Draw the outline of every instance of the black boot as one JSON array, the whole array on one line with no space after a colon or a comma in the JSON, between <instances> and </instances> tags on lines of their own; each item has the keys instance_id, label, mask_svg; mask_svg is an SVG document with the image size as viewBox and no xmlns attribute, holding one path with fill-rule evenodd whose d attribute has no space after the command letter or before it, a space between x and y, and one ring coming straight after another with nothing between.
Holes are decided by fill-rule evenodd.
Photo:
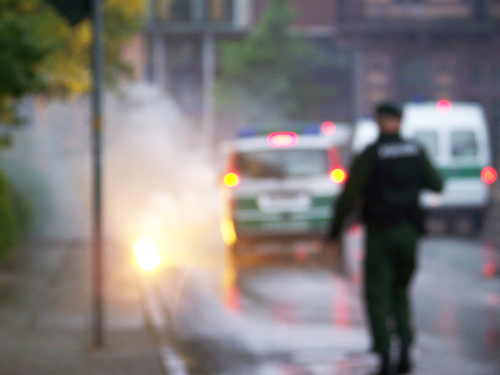
<instances>
[{"instance_id":1,"label":"black boot","mask_svg":"<svg viewBox=\"0 0 500 375\"><path fill-rule=\"evenodd\" d=\"M389 375L391 374L390 369L390 363L389 356L387 355L383 355L382 358L381 366L378 372L373 373L372 375Z\"/></svg>"},{"instance_id":2,"label":"black boot","mask_svg":"<svg viewBox=\"0 0 500 375\"><path fill-rule=\"evenodd\" d=\"M400 360L398 370L398 374L406 374L410 373L412 368L410 354L410 345L406 343L402 342L401 344L400 355Z\"/></svg>"}]
</instances>

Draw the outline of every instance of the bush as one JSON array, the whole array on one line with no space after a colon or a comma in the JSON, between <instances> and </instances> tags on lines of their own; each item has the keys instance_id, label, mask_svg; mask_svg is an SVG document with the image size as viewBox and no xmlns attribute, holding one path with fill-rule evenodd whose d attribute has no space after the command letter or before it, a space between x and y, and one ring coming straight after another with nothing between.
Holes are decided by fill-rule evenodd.
<instances>
[{"instance_id":1,"label":"bush","mask_svg":"<svg viewBox=\"0 0 500 375\"><path fill-rule=\"evenodd\" d=\"M12 260L15 255L15 250L21 239L23 234L26 234L29 229L30 218L28 206L24 203L20 196L14 193L9 182L4 173L0 171L0 267Z\"/></svg>"}]
</instances>

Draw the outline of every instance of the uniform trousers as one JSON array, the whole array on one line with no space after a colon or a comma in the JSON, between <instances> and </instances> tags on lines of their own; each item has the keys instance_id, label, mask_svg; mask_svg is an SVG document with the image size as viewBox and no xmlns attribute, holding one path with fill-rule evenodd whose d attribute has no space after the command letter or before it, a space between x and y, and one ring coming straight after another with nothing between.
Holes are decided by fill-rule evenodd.
<instances>
[{"instance_id":1,"label":"uniform trousers","mask_svg":"<svg viewBox=\"0 0 500 375\"><path fill-rule=\"evenodd\" d=\"M417 227L410 223L404 222L399 224L386 226L368 225L366 257L364 263L365 273L365 297L374 351L384 356L388 356L390 348L390 337L392 333L389 328L394 326L395 332L400 338L402 343L410 345L413 339L410 311L410 301L408 290L416 265L416 255L417 241L420 234Z\"/></svg>"}]
</instances>

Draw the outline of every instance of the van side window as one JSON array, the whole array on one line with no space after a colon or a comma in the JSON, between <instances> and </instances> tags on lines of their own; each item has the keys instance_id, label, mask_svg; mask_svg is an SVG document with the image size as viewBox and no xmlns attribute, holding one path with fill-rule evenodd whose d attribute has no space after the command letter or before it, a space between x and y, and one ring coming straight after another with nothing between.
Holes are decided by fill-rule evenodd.
<instances>
[{"instance_id":1,"label":"van side window","mask_svg":"<svg viewBox=\"0 0 500 375\"><path fill-rule=\"evenodd\" d=\"M438 154L438 136L437 132L431 131L420 131L415 133L414 140L420 143L425 149L430 158L436 158Z\"/></svg>"},{"instance_id":2,"label":"van side window","mask_svg":"<svg viewBox=\"0 0 500 375\"><path fill-rule=\"evenodd\" d=\"M470 131L456 131L451 133L451 146L452 156L456 158L460 158L475 157L478 151L477 146L476 138L474 133Z\"/></svg>"}]
</instances>

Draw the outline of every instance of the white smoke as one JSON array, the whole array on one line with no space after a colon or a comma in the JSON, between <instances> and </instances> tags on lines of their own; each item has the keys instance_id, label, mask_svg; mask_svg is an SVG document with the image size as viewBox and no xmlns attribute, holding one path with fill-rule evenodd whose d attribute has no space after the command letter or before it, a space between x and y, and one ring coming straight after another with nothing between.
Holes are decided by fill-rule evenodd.
<instances>
[{"instance_id":1,"label":"white smoke","mask_svg":"<svg viewBox=\"0 0 500 375\"><path fill-rule=\"evenodd\" d=\"M216 230L218 208L215 170L202 151L201 131L182 115L174 101L164 95L155 87L142 83L126 86L122 95L107 95L105 101L103 173L105 231L107 239L127 244L141 236L167 236L181 240ZM90 233L91 207L91 167L90 110L87 98L70 102L36 103L35 123L15 131L15 146L3 154L2 164L17 187L30 197L34 204L36 221L33 235L38 238L56 240L88 240Z\"/></svg>"}]
</instances>

